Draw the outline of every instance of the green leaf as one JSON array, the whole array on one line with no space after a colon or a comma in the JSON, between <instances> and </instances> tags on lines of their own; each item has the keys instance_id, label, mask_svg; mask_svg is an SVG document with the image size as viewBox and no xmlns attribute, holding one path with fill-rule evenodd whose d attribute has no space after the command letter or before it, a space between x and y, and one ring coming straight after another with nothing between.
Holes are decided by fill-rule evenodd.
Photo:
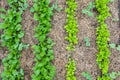
<instances>
[{"instance_id":1,"label":"green leaf","mask_svg":"<svg viewBox=\"0 0 120 80\"><path fill-rule=\"evenodd\" d=\"M15 28L17 31L21 30L22 26L21 24L17 24Z\"/></svg>"},{"instance_id":2,"label":"green leaf","mask_svg":"<svg viewBox=\"0 0 120 80\"><path fill-rule=\"evenodd\" d=\"M31 45L29 44L24 44L24 48L28 49L27 48Z\"/></svg>"},{"instance_id":3,"label":"green leaf","mask_svg":"<svg viewBox=\"0 0 120 80\"><path fill-rule=\"evenodd\" d=\"M5 8L0 8L0 12L6 12Z\"/></svg>"},{"instance_id":4,"label":"green leaf","mask_svg":"<svg viewBox=\"0 0 120 80\"><path fill-rule=\"evenodd\" d=\"M18 35L19 38L22 38L24 36L24 32L22 30Z\"/></svg>"},{"instance_id":5,"label":"green leaf","mask_svg":"<svg viewBox=\"0 0 120 80\"><path fill-rule=\"evenodd\" d=\"M20 42L18 49L20 51L21 51L24 45L21 43Z\"/></svg>"},{"instance_id":6,"label":"green leaf","mask_svg":"<svg viewBox=\"0 0 120 80\"><path fill-rule=\"evenodd\" d=\"M14 58L13 57L13 54L8 54L7 58L10 59Z\"/></svg>"},{"instance_id":7,"label":"green leaf","mask_svg":"<svg viewBox=\"0 0 120 80\"><path fill-rule=\"evenodd\" d=\"M34 12L34 8L30 8L30 12Z\"/></svg>"},{"instance_id":8,"label":"green leaf","mask_svg":"<svg viewBox=\"0 0 120 80\"><path fill-rule=\"evenodd\" d=\"M114 2L114 0L110 0L110 2Z\"/></svg>"},{"instance_id":9,"label":"green leaf","mask_svg":"<svg viewBox=\"0 0 120 80\"><path fill-rule=\"evenodd\" d=\"M39 41L41 42L45 41L46 37L44 34L40 36L39 37Z\"/></svg>"},{"instance_id":10,"label":"green leaf","mask_svg":"<svg viewBox=\"0 0 120 80\"><path fill-rule=\"evenodd\" d=\"M84 41L86 45L86 46L90 46L90 41L88 37L86 37L85 36Z\"/></svg>"},{"instance_id":11,"label":"green leaf","mask_svg":"<svg viewBox=\"0 0 120 80\"><path fill-rule=\"evenodd\" d=\"M5 14L0 14L0 18L5 19L6 18Z\"/></svg>"},{"instance_id":12,"label":"green leaf","mask_svg":"<svg viewBox=\"0 0 120 80\"><path fill-rule=\"evenodd\" d=\"M32 48L33 48L35 53L39 53L40 51L40 47L36 45L33 45Z\"/></svg>"},{"instance_id":13,"label":"green leaf","mask_svg":"<svg viewBox=\"0 0 120 80\"><path fill-rule=\"evenodd\" d=\"M39 20L38 14L36 13L34 13L34 18L35 20Z\"/></svg>"},{"instance_id":14,"label":"green leaf","mask_svg":"<svg viewBox=\"0 0 120 80\"><path fill-rule=\"evenodd\" d=\"M112 21L116 22L120 20L117 18L112 18Z\"/></svg>"},{"instance_id":15,"label":"green leaf","mask_svg":"<svg viewBox=\"0 0 120 80\"><path fill-rule=\"evenodd\" d=\"M82 72L82 76L86 78L88 80L93 80L91 75L89 74L91 73L86 72Z\"/></svg>"},{"instance_id":16,"label":"green leaf","mask_svg":"<svg viewBox=\"0 0 120 80\"><path fill-rule=\"evenodd\" d=\"M116 44L112 43L108 45L111 46L109 47L114 49L116 46Z\"/></svg>"},{"instance_id":17,"label":"green leaf","mask_svg":"<svg viewBox=\"0 0 120 80\"><path fill-rule=\"evenodd\" d=\"M86 13L84 14L88 13L88 10L84 9L83 11L82 9L82 13Z\"/></svg>"},{"instance_id":18,"label":"green leaf","mask_svg":"<svg viewBox=\"0 0 120 80\"><path fill-rule=\"evenodd\" d=\"M33 0L34 2L38 2L38 0Z\"/></svg>"},{"instance_id":19,"label":"green leaf","mask_svg":"<svg viewBox=\"0 0 120 80\"><path fill-rule=\"evenodd\" d=\"M36 4L35 2L33 6L35 11L38 11L39 9L38 4L37 6L37 2Z\"/></svg>"},{"instance_id":20,"label":"green leaf","mask_svg":"<svg viewBox=\"0 0 120 80\"><path fill-rule=\"evenodd\" d=\"M109 74L110 78L112 79L116 79L117 75L117 73L115 72L113 72Z\"/></svg>"},{"instance_id":21,"label":"green leaf","mask_svg":"<svg viewBox=\"0 0 120 80\"><path fill-rule=\"evenodd\" d=\"M88 37L85 37L84 40L86 42L90 41Z\"/></svg>"},{"instance_id":22,"label":"green leaf","mask_svg":"<svg viewBox=\"0 0 120 80\"><path fill-rule=\"evenodd\" d=\"M40 72L39 68L38 70L35 71L35 75L38 76Z\"/></svg>"},{"instance_id":23,"label":"green leaf","mask_svg":"<svg viewBox=\"0 0 120 80\"><path fill-rule=\"evenodd\" d=\"M23 75L24 75L24 73L23 69L20 69L20 74Z\"/></svg>"}]
</instances>

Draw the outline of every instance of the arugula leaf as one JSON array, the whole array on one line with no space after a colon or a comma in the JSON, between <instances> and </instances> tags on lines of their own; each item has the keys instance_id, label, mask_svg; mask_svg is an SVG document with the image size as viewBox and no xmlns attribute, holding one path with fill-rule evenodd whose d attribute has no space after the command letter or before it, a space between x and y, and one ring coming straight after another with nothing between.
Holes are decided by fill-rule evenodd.
<instances>
[{"instance_id":1,"label":"arugula leaf","mask_svg":"<svg viewBox=\"0 0 120 80\"><path fill-rule=\"evenodd\" d=\"M4 32L1 36L2 46L8 47L7 48L9 53L2 61L4 68L4 69L1 75L2 79L3 80L23 80L24 78L24 72L20 67L20 60L19 60L21 56L20 52L20 50L21 52L24 47L28 47L24 45L26 44L21 43L21 39L24 35L24 33L21 29L22 27L21 23L22 19L22 17L21 17L23 12L27 7L27 5L26 0L7 0L9 7L9 9L7 10L3 9L5 8L0 8L0 12L2 12L2 14L0 14L0 17L3 18L3 22L0 23L0 28L3 29L3 33Z\"/></svg>"},{"instance_id":2,"label":"arugula leaf","mask_svg":"<svg viewBox=\"0 0 120 80\"><path fill-rule=\"evenodd\" d=\"M24 36L24 32L22 31L18 34L18 38L22 38Z\"/></svg>"},{"instance_id":3,"label":"arugula leaf","mask_svg":"<svg viewBox=\"0 0 120 80\"><path fill-rule=\"evenodd\" d=\"M33 46L32 45L34 56L35 54L35 59L34 57L35 64L33 68L33 74L31 76L32 80L53 80L55 73L55 68L51 63L51 62L54 58L53 52L52 48L54 44L51 38L48 37L48 34L50 30L51 26L51 18L53 14L53 10L52 7L48 6L50 5L50 0L34 0L34 2L33 7L30 9L31 13L32 11L34 15L34 19L38 21L38 23L37 27L34 28L35 32L35 35L34 35L37 40L38 40L38 44L37 44Z\"/></svg>"}]
</instances>

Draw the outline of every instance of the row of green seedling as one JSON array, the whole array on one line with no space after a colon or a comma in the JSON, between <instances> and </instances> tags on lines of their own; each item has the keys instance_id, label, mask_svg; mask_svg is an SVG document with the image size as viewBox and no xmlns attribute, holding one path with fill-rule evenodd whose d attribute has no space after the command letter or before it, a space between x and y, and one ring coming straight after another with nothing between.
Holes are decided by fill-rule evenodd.
<instances>
[{"instance_id":1,"label":"row of green seedling","mask_svg":"<svg viewBox=\"0 0 120 80\"><path fill-rule=\"evenodd\" d=\"M110 33L107 27L107 23L106 25L105 20L108 19L106 18L110 16L108 4L110 1L111 0L95 0L95 2L96 8L99 13L99 15L97 17L98 23L99 21L99 26L97 27L96 32L97 38L96 36L96 41L98 48L96 49L100 52L97 53L97 59L96 59L98 66L102 73L102 75L100 76L98 76L97 80L111 80L111 78L106 74L108 74L109 64L110 62L109 57L111 53L110 52L108 42L110 39Z\"/></svg>"},{"instance_id":2,"label":"row of green seedling","mask_svg":"<svg viewBox=\"0 0 120 80\"><path fill-rule=\"evenodd\" d=\"M52 64L51 62L54 58L53 50L52 48L54 44L51 38L49 37L48 36L49 33L51 29L51 18L53 14L53 7L50 7L50 0L34 0L34 3L32 9L31 7L31 12L34 13L34 18L38 23L37 27L34 28L35 33L34 36L38 41L38 44L32 46L33 50L34 48L34 53L33 51L35 58L34 57L35 64L33 68L33 74L31 76L32 80L53 80L55 73L55 68Z\"/></svg>"},{"instance_id":3,"label":"row of green seedling","mask_svg":"<svg viewBox=\"0 0 120 80\"><path fill-rule=\"evenodd\" d=\"M109 47L111 48L117 48L117 50L120 50L119 44L117 47L116 46L116 44L112 43L108 45L108 43L110 40L110 33L108 29L107 28L107 24L105 24L105 20L110 16L109 9L109 7L107 6L109 2L113 2L110 0L96 0L94 4L94 2L90 2L87 8L87 9L82 10L82 13L88 14L88 16L92 16L91 15L93 16L93 14L90 10L96 7L96 8L99 13L99 16L98 14L97 19L99 23L99 27L96 29L97 37L96 41L98 48L97 48L99 52L97 54L97 61L96 59L99 68L101 71L101 76L99 76L98 75L97 80L113 80L117 78L119 75L120 77L120 72L114 72L108 73L109 65L110 62L109 57L111 53L110 54ZM84 77L88 80L93 80L91 74L87 72L83 72L82 75ZM85 38L85 42L89 41L87 40L89 39Z\"/></svg>"},{"instance_id":4,"label":"row of green seedling","mask_svg":"<svg viewBox=\"0 0 120 80\"><path fill-rule=\"evenodd\" d=\"M66 24L64 28L66 29L67 35L65 38L67 40L68 40L69 43L67 47L65 48L68 50L75 50L75 44L79 43L78 42L77 34L78 30L77 25L78 27L77 22L75 15L77 14L75 14L77 6L77 4L75 0L68 0L66 1L67 7L65 10L67 18L66 20Z\"/></svg>"},{"instance_id":5,"label":"row of green seedling","mask_svg":"<svg viewBox=\"0 0 120 80\"><path fill-rule=\"evenodd\" d=\"M76 80L75 74L74 74L76 69L76 65L75 61L71 58L69 56L68 61L68 63L66 65L66 72L67 70L66 76L66 80Z\"/></svg>"},{"instance_id":6,"label":"row of green seedling","mask_svg":"<svg viewBox=\"0 0 120 80\"><path fill-rule=\"evenodd\" d=\"M76 13L75 13L77 8L77 4L75 0L67 0L66 2L67 8L65 10L67 16L66 23L65 27L64 27L67 33L67 37L66 35L65 39L68 40L69 43L66 48L68 51L72 51L72 53L75 49L75 45L78 43L77 32L78 32L77 23L76 16L75 18ZM66 72L67 70L66 75L66 80L76 80L75 73L76 68L75 61L71 58L69 56L68 63L66 65Z\"/></svg>"},{"instance_id":7,"label":"row of green seedling","mask_svg":"<svg viewBox=\"0 0 120 80\"><path fill-rule=\"evenodd\" d=\"M24 31L21 29L22 27L21 23L22 19L22 15L23 11L27 8L26 0L7 0L8 4L9 4L9 8L7 10L3 8L0 9L0 12L2 12L2 14L0 14L0 18L4 19L3 20L0 24L0 29L4 30L3 31L3 35L2 33L1 38L2 46L6 47L8 49L8 53L9 53L2 61L4 68L4 69L1 75L2 79L3 80L23 80L24 78L24 74L23 69L20 68L20 60L19 60L21 56L21 51L25 46L22 42L21 44L21 39L24 35Z\"/></svg>"}]
</instances>

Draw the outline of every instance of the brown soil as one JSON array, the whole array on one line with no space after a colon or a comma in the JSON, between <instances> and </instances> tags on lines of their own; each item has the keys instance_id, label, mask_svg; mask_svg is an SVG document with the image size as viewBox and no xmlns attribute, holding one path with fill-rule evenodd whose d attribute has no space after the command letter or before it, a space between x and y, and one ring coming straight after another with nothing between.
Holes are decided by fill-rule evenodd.
<instances>
[{"instance_id":1,"label":"brown soil","mask_svg":"<svg viewBox=\"0 0 120 80\"><path fill-rule=\"evenodd\" d=\"M95 17L88 17L88 16L81 13L81 10L85 8L90 1L95 1L93 0L76 0L78 4L78 8L76 12L76 17L77 19L79 32L78 33L79 43L80 44L76 45L76 50L73 52L67 52L65 48L68 43L68 42L64 40L64 37L67 35L64 28L66 17L64 10L66 7L66 3L65 5L66 0L58 0L58 5L61 9L62 8L64 9L60 12L55 11L55 13L52 20L52 27L51 31L49 35L53 40L56 43L54 47L54 52L55 58L53 61L53 63L56 67L56 75L54 79L55 80L65 80L65 76L66 72L65 65L67 63L67 59L68 55L70 55L75 59L76 63L76 67L77 69L75 73L77 80L86 80L81 75L82 72L87 71L91 73L93 78L93 80L96 80L98 74L99 75L100 75L100 71L96 63L96 56L97 52L96 48L97 48L95 41L96 37L95 32L96 32L96 28L98 24L96 19L95 18ZM22 23L24 32L25 30L25 35L23 39L22 38L22 42L30 44L30 46L28 49L24 49L21 54L22 54L21 61L21 67L24 69L25 73L25 80L31 80L30 76L32 73L32 68L34 65L33 57L34 59L33 51L31 47L32 45L37 44L37 40L33 37L34 33L34 32L33 28L36 27L37 23L33 18L33 15L29 10L33 3L32 0L28 0L29 7L28 8L23 14L23 19ZM119 40L120 35L120 31L119 22L114 22L113 23L112 18L118 18L118 0L115 0L115 2L109 4L111 10L110 11L112 15L112 16L107 19L108 28L109 28L111 35L110 40L111 38L110 43L114 43L119 44L118 40ZM110 61L111 61L109 69L109 73L110 72L116 71L116 72L120 71L120 52L115 49L110 49L111 51ZM3 70L3 67L1 62L8 52L7 53L7 49L0 46L0 74ZM91 45L90 47L86 47L84 41L83 42L84 37L89 37L90 39ZM7 0L0 0L0 7L4 7L5 8L7 6L6 1ZM51 3L55 3L55 0L51 0ZM0 33L2 33L2 30L0 30ZM115 80L120 80L120 78L119 78ZM95 15L96 16L96 12ZM2 21L1 19L0 21ZM1 46L1 42L0 44Z\"/></svg>"}]
</instances>

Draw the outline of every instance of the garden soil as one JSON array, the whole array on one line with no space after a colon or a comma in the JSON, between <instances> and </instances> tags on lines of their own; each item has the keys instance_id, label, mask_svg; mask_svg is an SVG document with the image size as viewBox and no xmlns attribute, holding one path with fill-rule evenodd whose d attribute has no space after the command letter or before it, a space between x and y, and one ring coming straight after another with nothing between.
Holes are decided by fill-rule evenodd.
<instances>
[{"instance_id":1,"label":"garden soil","mask_svg":"<svg viewBox=\"0 0 120 80\"><path fill-rule=\"evenodd\" d=\"M51 37L55 43L54 48L54 54L55 58L52 62L56 67L56 74L54 80L65 80L66 70L65 66L68 61L68 56L71 55L72 57L76 62L76 70L75 75L77 78L77 80L85 80L85 78L81 76L81 73L85 71L90 72L93 78L93 80L96 80L97 76L101 74L96 63L96 55L98 51L97 52L96 39L96 29L98 25L98 23L95 17L97 14L97 12L94 8L94 17L89 17L86 15L81 13L82 9L85 9L89 2L93 1L95 0L76 0L78 5L78 7L76 11L76 16L78 24L78 27L79 31L77 35L79 40L79 43L77 44L74 52L70 52L65 49L68 43L64 38L67 36L66 32L64 28L66 19L66 14L64 11L67 6L66 5L66 0L58 0L58 6L63 9L62 10L61 12L53 11L55 12L53 17L52 18L52 23L51 21L52 27L50 34L49 32L49 37ZM22 24L23 26L23 30L25 31L25 35L23 39L22 40L23 43L27 43L31 45L30 46L28 49L24 49L21 53L22 56L20 60L21 60L21 66L24 70L25 74L25 80L31 80L30 74L31 76L32 72L32 68L34 65L35 64L34 61L33 49L30 47L33 45L38 43L38 42L33 36L35 32L34 31L34 27L39 23L33 19L33 15L29 10L31 6L32 8L33 3L32 0L27 0L29 6L27 10L26 9L22 16L23 18ZM111 43L120 44L120 26L118 21L112 21L112 19L116 19L119 18L118 13L119 13L118 4L118 0L115 0L115 1L109 4L111 14L112 14L106 21L107 24L111 34L109 43ZM113 72L113 71L117 72L120 71L120 51L118 51L115 49L110 49L111 53L110 60L109 72ZM0 75L3 70L2 60L8 53L7 48L0 46ZM10 8L9 7L7 3L6 0L0 0L0 7L6 8ZM84 41L82 40L86 37L89 37L91 44L91 46L90 47L86 47ZM55 4L55 0L51 0L51 4ZM4 33L2 32L4 31L0 30L0 34ZM120 80L119 76L116 80ZM1 42L0 44L1 46Z\"/></svg>"}]
</instances>

